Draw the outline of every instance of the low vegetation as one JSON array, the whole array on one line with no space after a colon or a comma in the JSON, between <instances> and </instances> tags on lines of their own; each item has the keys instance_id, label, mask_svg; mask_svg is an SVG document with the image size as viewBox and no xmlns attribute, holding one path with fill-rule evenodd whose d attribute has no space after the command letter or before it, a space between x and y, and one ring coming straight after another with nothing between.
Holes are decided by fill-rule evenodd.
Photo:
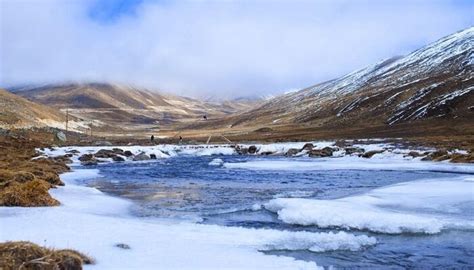
<instances>
[{"instance_id":1,"label":"low vegetation","mask_svg":"<svg viewBox=\"0 0 474 270\"><path fill-rule=\"evenodd\" d=\"M68 166L66 165L69 160L67 156L55 158L35 158L37 155L35 147L41 145L41 142L27 137L16 135L18 136L0 136L0 147L1 151L0 160L0 205L5 206L21 206L25 207L44 206L54 206L59 205L58 201L51 197L48 190L64 183L59 179L59 173L65 172L69 170Z\"/></svg>"},{"instance_id":2,"label":"low vegetation","mask_svg":"<svg viewBox=\"0 0 474 270\"><path fill-rule=\"evenodd\" d=\"M19 269L52 270L60 269L67 270L77 270L82 269L82 264L92 264L93 260L89 257L79 252L73 250L67 249L58 250L46 248L30 242L20 241L18 242L12 242L0 243L0 269L9 270Z\"/></svg>"}]
</instances>

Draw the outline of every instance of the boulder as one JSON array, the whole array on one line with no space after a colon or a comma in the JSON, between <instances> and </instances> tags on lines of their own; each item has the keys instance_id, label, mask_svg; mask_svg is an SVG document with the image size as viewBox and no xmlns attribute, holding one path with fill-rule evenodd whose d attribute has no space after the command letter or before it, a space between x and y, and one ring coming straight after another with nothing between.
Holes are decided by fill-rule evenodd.
<instances>
[{"instance_id":1,"label":"boulder","mask_svg":"<svg viewBox=\"0 0 474 270\"><path fill-rule=\"evenodd\" d=\"M248 148L242 147L243 148L239 147L236 147L236 152L240 155L244 155L248 154L249 150Z\"/></svg>"},{"instance_id":2,"label":"boulder","mask_svg":"<svg viewBox=\"0 0 474 270\"><path fill-rule=\"evenodd\" d=\"M157 158L156 154L150 154L150 158L153 159L157 159Z\"/></svg>"},{"instance_id":3,"label":"boulder","mask_svg":"<svg viewBox=\"0 0 474 270\"><path fill-rule=\"evenodd\" d=\"M133 153L131 151L127 150L125 151L124 151L123 155L127 157L129 157L133 156Z\"/></svg>"},{"instance_id":4,"label":"boulder","mask_svg":"<svg viewBox=\"0 0 474 270\"><path fill-rule=\"evenodd\" d=\"M133 157L133 161L139 161L150 160L150 156L149 156L146 154L142 152L142 153L139 154Z\"/></svg>"},{"instance_id":5,"label":"boulder","mask_svg":"<svg viewBox=\"0 0 474 270\"><path fill-rule=\"evenodd\" d=\"M253 145L248 148L248 153L251 154L255 154L257 151L257 147Z\"/></svg>"},{"instance_id":6,"label":"boulder","mask_svg":"<svg viewBox=\"0 0 474 270\"><path fill-rule=\"evenodd\" d=\"M404 156L406 157L410 157L414 158L422 156L422 154L416 151L411 151L406 155Z\"/></svg>"},{"instance_id":7,"label":"boulder","mask_svg":"<svg viewBox=\"0 0 474 270\"><path fill-rule=\"evenodd\" d=\"M123 155L124 153L124 151L122 149L118 148L113 148L112 151L116 154Z\"/></svg>"},{"instance_id":8,"label":"boulder","mask_svg":"<svg viewBox=\"0 0 474 270\"><path fill-rule=\"evenodd\" d=\"M56 137L59 141L64 142L66 142L67 138L65 133L61 131L60 131L56 133Z\"/></svg>"},{"instance_id":9,"label":"boulder","mask_svg":"<svg viewBox=\"0 0 474 270\"><path fill-rule=\"evenodd\" d=\"M346 155L359 154L363 154L365 151L365 149L357 147L347 147L343 150L345 150Z\"/></svg>"},{"instance_id":10,"label":"boulder","mask_svg":"<svg viewBox=\"0 0 474 270\"><path fill-rule=\"evenodd\" d=\"M332 156L334 151L333 149L329 147L326 147L322 149L314 149L310 151L309 152L309 157L328 157Z\"/></svg>"},{"instance_id":11,"label":"boulder","mask_svg":"<svg viewBox=\"0 0 474 270\"><path fill-rule=\"evenodd\" d=\"M428 155L421 159L424 161L441 161L449 159L449 155L447 151L445 150L439 150L432 152L428 154Z\"/></svg>"},{"instance_id":12,"label":"boulder","mask_svg":"<svg viewBox=\"0 0 474 270\"><path fill-rule=\"evenodd\" d=\"M127 244L121 243L117 243L119 244L115 244L115 248L116 247L123 249L130 249L131 247Z\"/></svg>"},{"instance_id":13,"label":"boulder","mask_svg":"<svg viewBox=\"0 0 474 270\"><path fill-rule=\"evenodd\" d=\"M311 143L306 143L302 148L300 151L305 151L303 150L311 151L314 147L315 146Z\"/></svg>"},{"instance_id":14,"label":"boulder","mask_svg":"<svg viewBox=\"0 0 474 270\"><path fill-rule=\"evenodd\" d=\"M82 155L80 158L79 156L79 161L83 162L88 161L94 159L95 159L94 155L90 154L86 154Z\"/></svg>"},{"instance_id":15,"label":"boulder","mask_svg":"<svg viewBox=\"0 0 474 270\"><path fill-rule=\"evenodd\" d=\"M98 158L112 158L116 156L117 154L112 150L104 149L102 149L93 155Z\"/></svg>"},{"instance_id":16,"label":"boulder","mask_svg":"<svg viewBox=\"0 0 474 270\"><path fill-rule=\"evenodd\" d=\"M271 155L275 153L275 152L270 151L266 151L259 154L264 155Z\"/></svg>"},{"instance_id":17,"label":"boulder","mask_svg":"<svg viewBox=\"0 0 474 270\"><path fill-rule=\"evenodd\" d=\"M122 157L117 155L117 156L112 157L113 161L118 162L122 162L126 160Z\"/></svg>"},{"instance_id":18,"label":"boulder","mask_svg":"<svg viewBox=\"0 0 474 270\"><path fill-rule=\"evenodd\" d=\"M374 150L366 152L365 153L361 155L361 157L366 158L370 158L374 155L377 154L382 153L385 151L383 150Z\"/></svg>"},{"instance_id":19,"label":"boulder","mask_svg":"<svg viewBox=\"0 0 474 270\"><path fill-rule=\"evenodd\" d=\"M293 156L299 153L301 151L298 149L294 148L290 148L285 154L285 156Z\"/></svg>"}]
</instances>

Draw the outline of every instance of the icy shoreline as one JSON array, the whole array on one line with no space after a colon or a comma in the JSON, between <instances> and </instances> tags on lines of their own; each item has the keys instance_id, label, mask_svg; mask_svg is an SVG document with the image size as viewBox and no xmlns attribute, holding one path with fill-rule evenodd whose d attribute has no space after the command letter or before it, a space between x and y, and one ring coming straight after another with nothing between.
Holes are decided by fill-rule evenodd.
<instances>
[{"instance_id":1,"label":"icy shoreline","mask_svg":"<svg viewBox=\"0 0 474 270\"><path fill-rule=\"evenodd\" d=\"M26 240L50 247L76 249L95 258L98 264L84 267L88 269L277 269L319 269L314 262L299 261L289 257L266 255L258 251L271 250L309 250L315 252L334 250L356 250L376 243L375 238L362 235L355 235L343 232L329 233L294 232L260 229L251 229L189 223L172 223L149 219L141 219L130 216L127 211L132 202L108 196L95 189L76 185L74 181L84 178L97 176L99 170L89 169L78 169L72 172L63 174L62 178L66 186L52 190L52 195L62 203L60 207L32 208L0 208L1 224L0 241L11 241ZM127 250L116 247L120 242L128 245L132 248Z\"/></svg>"},{"instance_id":2,"label":"icy shoreline","mask_svg":"<svg viewBox=\"0 0 474 270\"><path fill-rule=\"evenodd\" d=\"M25 240L49 247L75 249L95 258L98 264L84 267L88 269L320 269L315 262L300 261L290 257L266 255L259 251L302 250L317 252L344 250L356 251L378 244L375 237L367 236L365 231L388 234L413 233L434 234L450 228L474 228L473 222L456 215L472 204L473 184L474 165L424 161L404 155L409 151L390 146L390 150L368 159L352 155L339 155L329 158L295 158L284 160L276 158L230 163L225 162L225 155L234 155L236 150L228 146L193 146L163 145L145 147L141 146L119 147L137 154L141 153L154 154L159 158L170 158L177 155L217 156L209 165L216 169L277 170L430 170L463 173L469 174L455 179L440 179L408 182L376 189L365 194L333 200L320 200L296 198L278 198L263 204L263 208L273 212L285 223L330 228L334 228L335 232L318 233L302 231L288 231L207 225L185 222L138 218L129 214L132 202L107 195L96 189L77 185L78 180L97 177L101 169L86 169L80 165L79 156L115 147L70 147L43 150L44 156L58 156L67 154L74 150L72 157L74 171L60 175L66 186L51 190L51 194L61 202L60 207L32 208L0 208L1 226L0 241L12 241ZM283 153L294 147L303 147L305 143L259 145L259 151L273 151ZM370 150L386 148L385 144L365 145ZM319 147L324 147L334 142L314 142ZM118 248L116 244L127 244L131 249ZM340 230L355 230L355 234ZM263 209L257 204L255 210ZM103 162L114 162L105 158Z\"/></svg>"}]
</instances>

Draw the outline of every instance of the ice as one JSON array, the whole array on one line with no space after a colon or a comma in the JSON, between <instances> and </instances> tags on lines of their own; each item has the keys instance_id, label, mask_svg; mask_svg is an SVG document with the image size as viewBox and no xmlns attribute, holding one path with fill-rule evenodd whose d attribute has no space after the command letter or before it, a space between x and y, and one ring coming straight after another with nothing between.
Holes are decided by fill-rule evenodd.
<instances>
[{"instance_id":1,"label":"ice","mask_svg":"<svg viewBox=\"0 0 474 270\"><path fill-rule=\"evenodd\" d=\"M52 195L61 201L61 205L57 207L40 207L34 208L0 207L0 241L30 241L53 248L72 248L94 257L97 263L84 269L321 269L313 262L300 261L290 257L266 255L258 251L279 250L306 250L316 252L332 250L355 250L376 244L376 239L365 235L358 235L342 232L337 233L329 232L320 233L284 231L235 227L227 227L157 219L142 219L129 214L130 201L108 196L96 189L77 185L80 179L98 177L99 170L78 169L62 175L65 186L51 190ZM129 245L132 249L126 250L115 247L119 242Z\"/></svg>"},{"instance_id":2,"label":"ice","mask_svg":"<svg viewBox=\"0 0 474 270\"><path fill-rule=\"evenodd\" d=\"M217 159L214 159L210 162L209 163L210 166L220 166L225 162L221 159L219 158L215 158Z\"/></svg>"},{"instance_id":3,"label":"ice","mask_svg":"<svg viewBox=\"0 0 474 270\"><path fill-rule=\"evenodd\" d=\"M379 154L373 156L371 159L349 156L338 158L325 158L298 160L261 160L242 162L228 163L224 163L224 168L235 169L260 170L301 170L310 171L333 170L373 170L390 171L394 170L415 171L457 172L460 173L474 173L474 165L458 164L442 162L433 162L423 161L405 158L401 155L393 154Z\"/></svg>"},{"instance_id":4,"label":"ice","mask_svg":"<svg viewBox=\"0 0 474 270\"><path fill-rule=\"evenodd\" d=\"M473 176L464 176L453 179L446 179L426 180L402 183L395 185L376 189L366 194L331 200L324 200L285 198L274 199L264 205L265 208L278 214L279 219L286 223L304 225L315 225L322 228L329 228L338 227L348 229L368 230L373 232L393 234L406 233L415 233L434 234L449 228L474 228L474 221L462 214L467 210L463 207L470 207L474 202L474 187Z\"/></svg>"},{"instance_id":5,"label":"ice","mask_svg":"<svg viewBox=\"0 0 474 270\"><path fill-rule=\"evenodd\" d=\"M41 153L41 157L64 155L73 150L80 151L72 159L75 165L79 164L78 158L84 154L92 154L102 149L111 150L114 148L119 148L125 151L129 151L136 155L142 153L144 153L148 155L153 154L159 159L177 156L206 156L229 155L236 155L237 153L233 145L225 144L210 145L206 144L196 145L173 145L142 146L72 146L57 148L49 148L41 150L37 149ZM267 152L282 155L286 153L289 149L294 148L300 149L304 146L305 142L296 142L294 143L282 143L260 144L240 144L241 147L247 148L253 145L257 147L257 155ZM316 142L312 142L316 148L321 148L332 145L334 141L320 141ZM112 162L112 159L102 159L106 162Z\"/></svg>"}]
</instances>

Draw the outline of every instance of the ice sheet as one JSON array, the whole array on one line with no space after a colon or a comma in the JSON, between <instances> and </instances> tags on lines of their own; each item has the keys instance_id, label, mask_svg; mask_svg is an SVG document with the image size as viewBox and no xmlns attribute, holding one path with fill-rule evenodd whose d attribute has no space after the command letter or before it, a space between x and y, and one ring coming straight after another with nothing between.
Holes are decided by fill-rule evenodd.
<instances>
[{"instance_id":1,"label":"ice sheet","mask_svg":"<svg viewBox=\"0 0 474 270\"><path fill-rule=\"evenodd\" d=\"M356 250L376 243L376 238L342 232L336 233L323 233L295 232L210 225L202 225L191 223L182 223L152 219L142 219L129 215L128 208L132 205L129 201L108 196L93 188L79 186L74 183L82 178L97 176L98 170L81 169L61 176L67 184L51 191L52 195L61 201L61 206L33 208L0 207L0 241L26 240L50 247L59 248L73 248L96 258L97 264L92 266L86 266L86 269L319 269L314 262L299 261L289 257L266 255L259 250L291 249L295 250L302 249L317 252L329 250ZM119 243L124 243L132 247L128 251L114 246Z\"/></svg>"},{"instance_id":2,"label":"ice sheet","mask_svg":"<svg viewBox=\"0 0 474 270\"><path fill-rule=\"evenodd\" d=\"M278 214L279 219L286 223L304 225L314 225L324 228L338 227L348 229L368 230L374 232L394 234L403 233L419 233L434 234L450 228L461 228L474 229L474 221L469 214L474 205L474 187L473 176L464 176L454 179L443 179L408 182L376 189L366 194L332 200L321 200L294 198L280 198L272 200L264 205L265 208Z\"/></svg>"}]
</instances>

